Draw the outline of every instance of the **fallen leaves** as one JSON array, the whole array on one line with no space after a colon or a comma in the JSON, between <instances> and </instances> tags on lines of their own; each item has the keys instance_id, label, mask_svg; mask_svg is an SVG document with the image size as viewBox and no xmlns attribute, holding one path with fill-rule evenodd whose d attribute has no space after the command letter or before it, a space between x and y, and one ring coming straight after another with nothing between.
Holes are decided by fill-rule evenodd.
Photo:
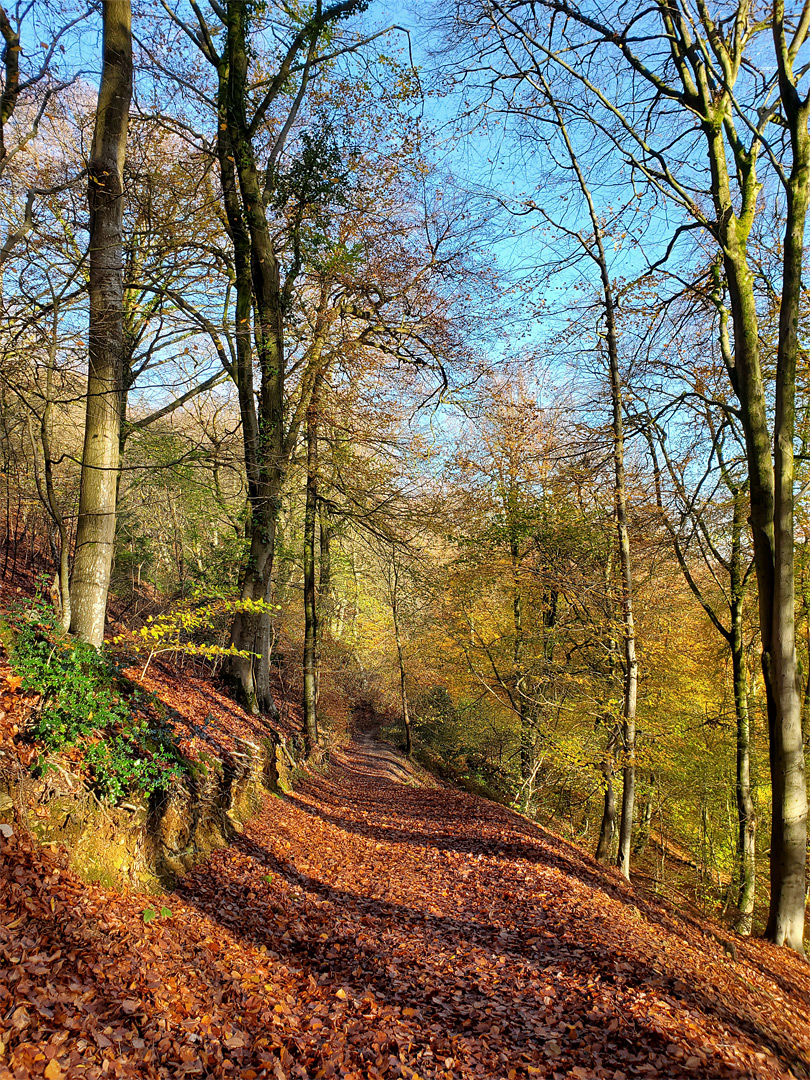
<instances>
[{"instance_id":1,"label":"fallen leaves","mask_svg":"<svg viewBox=\"0 0 810 1080\"><path fill-rule=\"evenodd\" d=\"M789 1078L810 1063L810 999L805 963L760 942L737 942L738 960L730 962L717 943L665 905L640 901L630 887L575 848L499 807L448 789L397 783L389 750L361 740L347 748L327 778L313 775L293 798L268 800L242 836L193 870L165 909L146 896L122 896L84 885L21 835L0 842L0 984L0 1079L99 1080L109 1077L238 1077L247 1080L340 1080L572 1077L582 1080L628 1080L633 1077Z\"/></svg>"}]
</instances>

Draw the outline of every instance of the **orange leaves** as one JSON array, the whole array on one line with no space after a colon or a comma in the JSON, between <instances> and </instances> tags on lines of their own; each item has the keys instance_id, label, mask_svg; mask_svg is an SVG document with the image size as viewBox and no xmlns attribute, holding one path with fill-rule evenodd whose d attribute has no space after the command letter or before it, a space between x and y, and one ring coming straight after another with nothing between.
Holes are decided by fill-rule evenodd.
<instances>
[{"instance_id":1,"label":"orange leaves","mask_svg":"<svg viewBox=\"0 0 810 1080\"><path fill-rule=\"evenodd\" d=\"M801 962L758 942L740 943L737 962L666 906L644 901L577 849L499 807L444 788L410 787L393 780L384 755L367 742L348 747L327 777L314 774L292 799L270 799L242 836L191 871L169 903L173 917L144 926L142 912L155 898L116 895L79 882L24 839L0 844L0 1080L45 1076L49 1080L204 1076L245 1080L395 1080L462 1080L572 1077L579 1080L677 1076L787 1078L789 1064L810 1055L810 1018L799 990L806 973Z\"/></svg>"}]
</instances>

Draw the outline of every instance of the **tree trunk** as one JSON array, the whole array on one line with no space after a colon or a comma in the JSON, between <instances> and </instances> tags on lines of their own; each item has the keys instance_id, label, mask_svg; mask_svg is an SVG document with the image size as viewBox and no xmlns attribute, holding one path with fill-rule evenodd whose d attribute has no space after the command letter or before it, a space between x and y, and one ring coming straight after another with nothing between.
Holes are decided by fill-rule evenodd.
<instances>
[{"instance_id":1,"label":"tree trunk","mask_svg":"<svg viewBox=\"0 0 810 1080\"><path fill-rule=\"evenodd\" d=\"M392 553L393 563L393 569L391 595L392 612L399 669L402 717L405 740L405 752L409 757L412 753L413 747L412 732L406 688L406 674L402 644L399 616L398 594L399 572L396 562L396 555Z\"/></svg>"},{"instance_id":2,"label":"tree trunk","mask_svg":"<svg viewBox=\"0 0 810 1080\"><path fill-rule=\"evenodd\" d=\"M649 843L652 816L653 802L655 791L656 779L655 775L651 770L647 780L643 785L643 793L640 799L640 806L638 826L633 844L633 855L643 854Z\"/></svg>"},{"instance_id":3,"label":"tree trunk","mask_svg":"<svg viewBox=\"0 0 810 1080\"><path fill-rule=\"evenodd\" d=\"M318 504L318 413L324 374L320 373L317 378L307 413L306 437L307 447L307 470L303 559L304 581L304 606L305 626L303 656L303 698L304 732L307 755L311 753L317 744L318 735L317 712L317 671L318 619L316 589L316 569L315 546L316 520Z\"/></svg>"},{"instance_id":4,"label":"tree trunk","mask_svg":"<svg viewBox=\"0 0 810 1080\"><path fill-rule=\"evenodd\" d=\"M247 25L248 11L244 0L230 0L226 6L226 43L218 67L218 154L226 214L234 245L237 293L236 314L237 362L235 371L242 421L251 518L251 546L242 587L242 600L262 603L266 609L237 614L231 632L232 644L253 654L250 658L233 657L228 670L246 707L255 712L277 713L270 686L269 656L272 637L270 605L276 524L287 465L296 432L285 438L284 415L284 300L281 292L279 263L266 215L265 200L246 114L248 57ZM253 361L257 360L261 378L258 395L254 392ZM253 318L254 359L250 338L251 314Z\"/></svg>"},{"instance_id":5,"label":"tree trunk","mask_svg":"<svg viewBox=\"0 0 810 1080\"><path fill-rule=\"evenodd\" d=\"M69 631L71 616L70 575L70 532L57 497L54 479L50 437L53 402L53 377L56 365L58 318L58 307L55 306L53 337L51 341L49 363L46 374L46 402L40 417L40 441L43 457L44 488L41 482L38 470L36 447L30 415L28 425L35 482L40 500L52 519L59 537L59 547L57 552L49 531L49 538L58 569L54 590L54 602L59 611L61 627Z\"/></svg>"},{"instance_id":6,"label":"tree trunk","mask_svg":"<svg viewBox=\"0 0 810 1080\"><path fill-rule=\"evenodd\" d=\"M605 788L602 817L599 838L595 855L598 862L607 863L610 859L616 824L616 803L613 779L614 775L613 756L618 735L618 731L614 723L607 737L601 769L605 782ZM615 628L615 600L612 580L613 564L613 548L609 552L605 568L605 596L607 620L607 634L608 684L612 692L614 686L617 666ZM613 716L608 716L609 721L613 723Z\"/></svg>"},{"instance_id":7,"label":"tree trunk","mask_svg":"<svg viewBox=\"0 0 810 1080\"><path fill-rule=\"evenodd\" d=\"M50 413L51 405L50 400L43 413L41 424L41 438L44 461L45 485L47 504L57 528L59 537L59 555L58 584L60 607L60 621L65 631L69 629L71 621L70 560L70 537L64 515L59 506L53 478L53 462L50 445ZM49 384L51 377L51 369L47 375Z\"/></svg>"},{"instance_id":8,"label":"tree trunk","mask_svg":"<svg viewBox=\"0 0 810 1080\"><path fill-rule=\"evenodd\" d=\"M71 631L95 646L103 643L107 598L114 550L121 414L121 395L124 357L122 243L123 207L123 175L132 84L131 13L129 0L103 0L103 64L89 168L88 197L90 214L89 277L90 314L87 407L75 557L71 589L72 597Z\"/></svg>"},{"instance_id":9,"label":"tree trunk","mask_svg":"<svg viewBox=\"0 0 810 1080\"><path fill-rule=\"evenodd\" d=\"M742 548L741 541L747 515L747 501L743 490L738 487L732 490L734 501L730 571L730 607L731 623L729 641L731 655L736 724L736 781L738 885L736 930L742 934L750 934L755 898L756 874L755 854L756 820L751 784L750 731L748 704L748 683L745 664L743 628L742 622L745 585L742 564Z\"/></svg>"},{"instance_id":10,"label":"tree trunk","mask_svg":"<svg viewBox=\"0 0 810 1080\"><path fill-rule=\"evenodd\" d=\"M602 226L589 189L561 114L548 86L544 84L568 152L572 166L589 211L593 232L592 240L582 240L583 246L599 269L604 304L605 328L612 410L615 518L619 544L624 664L622 724L623 787L617 863L623 875L629 879L635 790L636 711L638 679L633 608L633 587L626 496L622 394L613 288L603 241Z\"/></svg>"},{"instance_id":11,"label":"tree trunk","mask_svg":"<svg viewBox=\"0 0 810 1080\"><path fill-rule=\"evenodd\" d=\"M807 128L809 105L788 90L784 72L780 72L782 95L789 124L794 161L787 187L787 218L784 235L782 300L780 311L774 425L774 583L772 617L772 637L763 659L770 675L775 708L769 711L770 733L769 748L772 786L771 897L766 935L772 942L803 952L807 847L807 798L801 718L801 700L795 642L794 525L794 447L796 371L805 225L810 197L810 141Z\"/></svg>"},{"instance_id":12,"label":"tree trunk","mask_svg":"<svg viewBox=\"0 0 810 1080\"><path fill-rule=\"evenodd\" d=\"M270 515L263 530L253 527L249 555L240 597L246 607L235 616L231 631L231 641L237 649L250 653L247 657L232 656L228 672L245 707L254 714L278 715L270 687L269 664L273 640L272 611L270 607L272 558L275 529L275 517Z\"/></svg>"},{"instance_id":13,"label":"tree trunk","mask_svg":"<svg viewBox=\"0 0 810 1080\"><path fill-rule=\"evenodd\" d=\"M329 506L323 498L319 498L319 548L320 554L318 592L318 615L321 634L328 633L331 625L333 604L331 592L332 588L331 581L332 569L331 544L333 529L331 513Z\"/></svg>"},{"instance_id":14,"label":"tree trunk","mask_svg":"<svg viewBox=\"0 0 810 1080\"><path fill-rule=\"evenodd\" d=\"M802 145L794 146L794 167L788 182L788 212L783 251L783 279L776 380L776 400L772 458L767 407L759 350L759 333L753 277L747 262L746 245L758 192L752 161L745 163L746 202L738 219L729 192L729 182L719 125L706 127L734 332L734 352L727 364L729 377L740 404L750 483L750 515L758 589L762 663L768 716L772 798L772 829L770 864L771 896L767 935L772 942L803 951L807 809L795 640L793 578L793 444L798 309L804 226L807 210L807 137L805 115ZM789 125L794 141L799 127L794 114Z\"/></svg>"},{"instance_id":15,"label":"tree trunk","mask_svg":"<svg viewBox=\"0 0 810 1080\"><path fill-rule=\"evenodd\" d=\"M249 606L236 615L231 630L231 644L251 655L230 657L225 672L243 704L251 712L275 715L277 711L270 689L269 670L269 652L272 635L270 610L250 609L251 601L268 606L271 599L271 577L275 537L277 494L263 464L262 432L254 388L251 318L253 310L253 281L251 269L251 237L242 213L236 174L236 152L231 130L233 121L229 53L228 48L219 66L217 154L228 229L234 248L235 278L235 312L234 321L236 352L234 375L239 402L250 513L245 533L250 537L249 553L240 591L241 598Z\"/></svg>"},{"instance_id":16,"label":"tree trunk","mask_svg":"<svg viewBox=\"0 0 810 1080\"><path fill-rule=\"evenodd\" d=\"M514 636L513 659L513 705L518 709L520 746L520 762L521 780L528 781L532 774L534 751L534 742L531 718L526 707L525 686L525 672L523 666L523 599L519 576L519 561L520 555L517 537L510 537L510 552L513 586L513 622Z\"/></svg>"},{"instance_id":17,"label":"tree trunk","mask_svg":"<svg viewBox=\"0 0 810 1080\"><path fill-rule=\"evenodd\" d=\"M605 305L606 329L612 409L613 453L614 458L616 527L618 535L622 589L621 599L624 646L624 684L622 721L623 787L617 863L623 875L629 879L634 805L635 774L636 712L638 676L635 643L632 570L628 527L624 457L624 435L622 409L622 393L612 287L597 221L594 214L594 224Z\"/></svg>"},{"instance_id":18,"label":"tree trunk","mask_svg":"<svg viewBox=\"0 0 810 1080\"><path fill-rule=\"evenodd\" d=\"M623 875L629 879L634 803L635 774L636 706L638 681L633 610L632 577L629 538L627 525L621 392L617 358L614 346L610 360L611 391L613 400L614 459L616 483L616 514L622 576L622 606L624 645L624 684L622 730L622 745L624 760L622 771L623 785L619 845L617 863Z\"/></svg>"},{"instance_id":19,"label":"tree trunk","mask_svg":"<svg viewBox=\"0 0 810 1080\"><path fill-rule=\"evenodd\" d=\"M603 809L598 843L595 857L599 863L606 863L610 860L613 838L615 833L616 811L616 804L613 780L614 771L612 761L607 751L602 765L602 769L605 780L605 789Z\"/></svg>"},{"instance_id":20,"label":"tree trunk","mask_svg":"<svg viewBox=\"0 0 810 1080\"><path fill-rule=\"evenodd\" d=\"M732 661L737 737L736 770L736 800L738 824L738 840L737 847L739 888L737 900L738 914L736 929L740 934L750 934L755 897L755 851L756 819L751 787L750 760L750 730L741 622L735 619L732 629Z\"/></svg>"}]
</instances>

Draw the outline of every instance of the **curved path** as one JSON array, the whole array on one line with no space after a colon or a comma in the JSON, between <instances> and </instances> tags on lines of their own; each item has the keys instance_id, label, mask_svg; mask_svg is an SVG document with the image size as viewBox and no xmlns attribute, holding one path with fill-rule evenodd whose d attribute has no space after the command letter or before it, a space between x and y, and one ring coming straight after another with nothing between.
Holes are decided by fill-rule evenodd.
<instances>
[{"instance_id":1,"label":"curved path","mask_svg":"<svg viewBox=\"0 0 810 1080\"><path fill-rule=\"evenodd\" d=\"M336 756L328 775L310 774L299 792L287 797L269 797L241 837L194 870L158 917L143 917L158 900L86 886L23 837L0 843L0 1080L212 1077L263 1080L482 1078L702 1078L807 1076L810 1059L810 997L806 962L760 943L737 943L737 958L728 957L718 941L665 906L641 900L615 872L606 872L579 850L500 807L435 784L391 748L360 735Z\"/></svg>"},{"instance_id":2,"label":"curved path","mask_svg":"<svg viewBox=\"0 0 810 1080\"><path fill-rule=\"evenodd\" d=\"M617 872L604 870L581 851L503 808L433 782L390 747L360 735L336 757L327 777L312 776L294 796L270 801L242 838L187 881L183 895L283 966L295 985L295 1032L287 1046L318 1075L461 1077L711 1077L788 1075L785 1065L810 1061L810 1032L796 1045L808 1013L809 996L774 1015L773 994L782 995L778 973L784 957L761 943L739 945L738 960L731 960L719 943L663 907L638 900ZM221 884L230 878L229 906L222 903ZM274 877L257 891L256 882L268 870Z\"/></svg>"}]
</instances>

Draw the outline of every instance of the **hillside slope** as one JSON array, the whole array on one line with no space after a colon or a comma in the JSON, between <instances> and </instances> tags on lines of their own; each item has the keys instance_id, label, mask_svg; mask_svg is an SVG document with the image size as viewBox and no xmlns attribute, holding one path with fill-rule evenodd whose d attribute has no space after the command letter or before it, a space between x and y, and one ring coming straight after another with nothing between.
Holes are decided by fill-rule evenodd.
<instances>
[{"instance_id":1,"label":"hillside slope","mask_svg":"<svg viewBox=\"0 0 810 1080\"><path fill-rule=\"evenodd\" d=\"M0 1080L114 1077L528 1077L783 1077L808 1075L810 1063L810 970L802 959L758 942L736 942L737 958L667 907L637 901L630 887L578 850L500 807L445 787L430 786L392 749L359 736L335 758L328 776L311 775L293 797L270 797L242 836L192 871L176 894L161 900L87 886L17 835L0 847L0 965L9 973L0 984ZM163 904L171 911L144 922L144 910Z\"/></svg>"}]
</instances>

